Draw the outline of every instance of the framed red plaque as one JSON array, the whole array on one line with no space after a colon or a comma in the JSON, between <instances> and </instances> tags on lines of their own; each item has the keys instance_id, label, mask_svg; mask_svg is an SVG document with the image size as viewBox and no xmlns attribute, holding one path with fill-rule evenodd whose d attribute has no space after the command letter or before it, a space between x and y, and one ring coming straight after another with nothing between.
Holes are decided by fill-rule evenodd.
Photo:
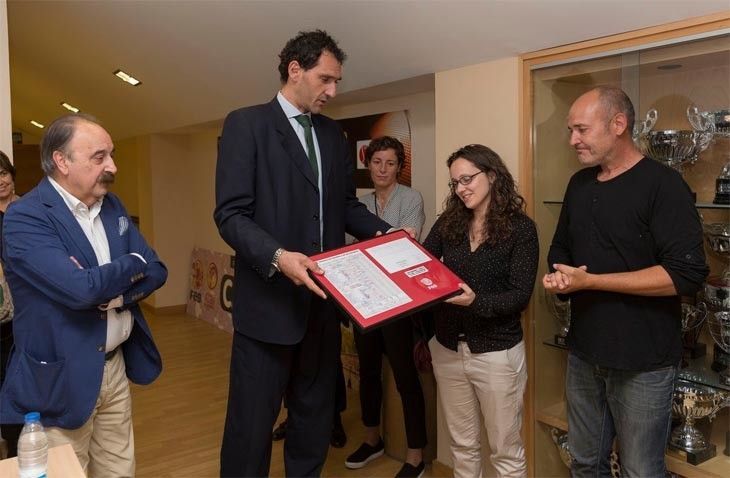
<instances>
[{"instance_id":1,"label":"framed red plaque","mask_svg":"<svg viewBox=\"0 0 730 478\"><path fill-rule=\"evenodd\" d=\"M438 259L434 257L404 231L399 230L340 248L311 256L326 273L322 275L312 274L313 278L361 330L368 330L425 308L460 293L459 283L464 282L450 270Z\"/></svg>"}]
</instances>

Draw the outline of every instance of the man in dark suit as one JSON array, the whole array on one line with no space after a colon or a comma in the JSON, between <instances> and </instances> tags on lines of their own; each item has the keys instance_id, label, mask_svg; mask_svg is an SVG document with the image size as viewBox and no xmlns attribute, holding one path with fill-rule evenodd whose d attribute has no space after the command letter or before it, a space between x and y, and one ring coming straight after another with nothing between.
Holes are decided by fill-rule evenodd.
<instances>
[{"instance_id":1,"label":"man in dark suit","mask_svg":"<svg viewBox=\"0 0 730 478\"><path fill-rule=\"evenodd\" d=\"M287 43L280 55L281 92L270 103L236 110L225 119L217 164L215 221L224 240L236 251L233 317L234 327L227 415L221 452L221 476L265 476L269 473L272 429L280 408L282 396L287 393L288 417L284 457L287 476L319 476L326 457L332 427L337 359L340 349L339 321L331 303L308 275L323 273L308 255L345 245L345 231L361 239L389 230L389 225L371 214L356 198L352 178L353 163L343 132L336 122L318 113L335 94L345 54L325 31L301 32Z\"/></svg>"},{"instance_id":2,"label":"man in dark suit","mask_svg":"<svg viewBox=\"0 0 730 478\"><path fill-rule=\"evenodd\" d=\"M3 250L5 271L15 304L13 327L15 342L0 396L0 422L21 423L26 412L39 411L51 447L70 442L88 476L133 476L135 466L130 394L128 379L140 384L151 383L161 372L161 358L137 303L164 284L168 271L133 225L119 199L107 191L117 170L113 158L114 146L107 132L90 116L76 114L60 117L48 127L41 144L41 164L46 175L39 185L13 204L4 215Z\"/></svg>"}]
</instances>

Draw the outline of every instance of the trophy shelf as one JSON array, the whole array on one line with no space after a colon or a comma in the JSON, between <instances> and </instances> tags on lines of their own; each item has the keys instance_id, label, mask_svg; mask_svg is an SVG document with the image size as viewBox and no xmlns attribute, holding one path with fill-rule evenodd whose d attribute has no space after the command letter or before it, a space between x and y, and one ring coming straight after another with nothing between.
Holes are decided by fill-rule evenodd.
<instances>
[{"instance_id":1,"label":"trophy shelf","mask_svg":"<svg viewBox=\"0 0 730 478\"><path fill-rule=\"evenodd\" d=\"M694 206L698 209L725 209L730 210L730 205L724 204L717 204L705 202L697 202ZM564 201L560 200L544 200L542 204L549 205L562 205Z\"/></svg>"},{"instance_id":2,"label":"trophy shelf","mask_svg":"<svg viewBox=\"0 0 730 478\"><path fill-rule=\"evenodd\" d=\"M556 348L562 350L569 350L567 346L558 344L551 340L547 339L542 342L542 343L547 346Z\"/></svg>"},{"instance_id":3,"label":"trophy shelf","mask_svg":"<svg viewBox=\"0 0 730 478\"><path fill-rule=\"evenodd\" d=\"M717 455L709 460L698 465L693 465L687 462L674 451L668 451L665 457L667 469L671 472L687 478L727 478L730 473L730 458L722 453L725 446L725 428L717 424L713 428L713 432L710 441L716 445L718 451ZM559 429L568 432L567 412L565 403L561 402L549 406L537 411L535 415L537 421L547 426ZM727 408L724 413L715 418L714 422L727 422Z\"/></svg>"},{"instance_id":4,"label":"trophy shelf","mask_svg":"<svg viewBox=\"0 0 730 478\"><path fill-rule=\"evenodd\" d=\"M730 391L730 385L724 384L719 380L719 372L712 370L711 365L713 360L711 352L706 355L693 359L689 359L687 366L680 369L678 378L687 381L721 390ZM730 468L727 473L730 475Z\"/></svg>"}]
</instances>

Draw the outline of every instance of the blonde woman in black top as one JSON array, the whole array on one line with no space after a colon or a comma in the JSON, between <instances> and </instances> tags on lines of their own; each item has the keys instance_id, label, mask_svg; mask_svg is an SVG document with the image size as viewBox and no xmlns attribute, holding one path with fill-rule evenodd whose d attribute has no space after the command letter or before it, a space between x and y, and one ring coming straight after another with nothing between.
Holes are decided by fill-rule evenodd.
<instances>
[{"instance_id":1,"label":"blonde woman in black top","mask_svg":"<svg viewBox=\"0 0 730 478\"><path fill-rule=\"evenodd\" d=\"M513 179L500 157L486 146L474 144L463 147L448 158L451 191L445 203L445 208L423 245L464 280L463 293L434 308L435 336L429 343L439 396L450 437L455 477L480 477L483 469L480 438L482 417L491 450L490 460L499 477L526 477L526 458L520 434L524 392L527 376L524 345L520 317L532 294L538 263L538 240L534 222L524 214L524 201L518 193Z\"/></svg>"}]
</instances>

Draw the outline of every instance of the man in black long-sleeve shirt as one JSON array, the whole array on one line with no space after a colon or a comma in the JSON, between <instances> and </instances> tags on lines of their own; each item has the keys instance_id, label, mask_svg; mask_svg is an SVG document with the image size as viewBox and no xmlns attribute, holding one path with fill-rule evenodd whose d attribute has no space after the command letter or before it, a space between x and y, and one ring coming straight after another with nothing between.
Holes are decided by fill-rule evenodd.
<instances>
[{"instance_id":1,"label":"man in black long-sleeve shirt","mask_svg":"<svg viewBox=\"0 0 730 478\"><path fill-rule=\"evenodd\" d=\"M570 295L572 316L568 339L569 353L566 390L568 403L569 445L574 458L572 476L606 476L610 475L608 458L614 437L618 438L623 469L627 476L657 477L665 475L664 452L670 424L673 384L681 357L680 296L694 296L708 273L703 251L701 224L688 187L679 173L643 156L636 148L631 137L634 119L633 106L624 92L618 88L599 87L579 97L572 106L568 118L571 145L576 149L580 163L588 167L574 174L567 188L559 221L548 256L550 271L542 280L547 291Z\"/></svg>"}]
</instances>

